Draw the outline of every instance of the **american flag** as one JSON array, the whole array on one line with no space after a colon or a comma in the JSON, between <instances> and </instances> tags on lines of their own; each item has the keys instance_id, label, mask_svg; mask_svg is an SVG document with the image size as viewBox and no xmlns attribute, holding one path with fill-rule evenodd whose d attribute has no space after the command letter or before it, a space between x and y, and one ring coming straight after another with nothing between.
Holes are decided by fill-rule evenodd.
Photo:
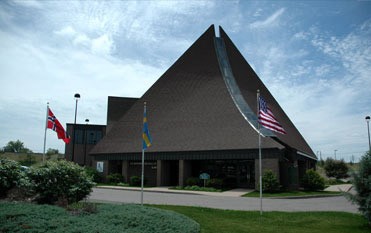
<instances>
[{"instance_id":1,"label":"american flag","mask_svg":"<svg viewBox=\"0 0 371 233\"><path fill-rule=\"evenodd\" d=\"M286 134L286 132L279 122L277 120L270 109L267 105L266 101L260 96L259 97L259 114L258 119L260 124L264 127L268 129L282 134Z\"/></svg>"}]
</instances>

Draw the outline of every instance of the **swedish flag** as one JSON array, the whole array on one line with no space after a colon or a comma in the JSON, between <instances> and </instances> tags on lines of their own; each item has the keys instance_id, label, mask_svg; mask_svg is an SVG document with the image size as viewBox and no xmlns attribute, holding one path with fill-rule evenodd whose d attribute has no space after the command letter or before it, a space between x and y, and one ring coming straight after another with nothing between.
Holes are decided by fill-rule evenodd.
<instances>
[{"instance_id":1,"label":"swedish flag","mask_svg":"<svg viewBox=\"0 0 371 233\"><path fill-rule=\"evenodd\" d=\"M152 141L149 133L147 120L146 113L146 103L144 107L143 125L143 131L142 135L143 143L143 150L144 150L151 146Z\"/></svg>"}]
</instances>

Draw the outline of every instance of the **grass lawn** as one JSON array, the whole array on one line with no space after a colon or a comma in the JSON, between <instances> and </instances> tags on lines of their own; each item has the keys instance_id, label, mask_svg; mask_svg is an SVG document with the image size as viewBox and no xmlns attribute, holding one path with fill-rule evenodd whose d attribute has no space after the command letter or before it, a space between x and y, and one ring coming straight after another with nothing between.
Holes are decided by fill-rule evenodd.
<instances>
[{"instance_id":1,"label":"grass lawn","mask_svg":"<svg viewBox=\"0 0 371 233\"><path fill-rule=\"evenodd\" d=\"M327 195L325 196L332 195L340 195L341 193L342 192L324 191L285 191L287 192L269 193L263 193L263 197L291 197L310 196L318 196ZM256 191L248 193L242 196L246 197L260 197L260 195L259 191Z\"/></svg>"},{"instance_id":2,"label":"grass lawn","mask_svg":"<svg viewBox=\"0 0 371 233\"><path fill-rule=\"evenodd\" d=\"M172 210L185 215L197 221L201 226L201 233L238 233L242 232L261 233L275 233L279 232L286 233L324 233L363 233L370 232L365 219L361 215L341 212L265 212L261 218L259 211L243 211L223 210L206 208L194 207L172 206L157 205L153 207L169 210Z\"/></svg>"}]
</instances>

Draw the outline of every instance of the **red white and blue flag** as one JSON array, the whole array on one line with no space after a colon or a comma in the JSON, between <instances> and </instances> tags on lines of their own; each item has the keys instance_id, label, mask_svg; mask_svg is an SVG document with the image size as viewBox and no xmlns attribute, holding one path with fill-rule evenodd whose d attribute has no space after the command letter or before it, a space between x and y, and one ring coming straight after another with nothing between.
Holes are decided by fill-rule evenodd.
<instances>
[{"instance_id":1,"label":"red white and blue flag","mask_svg":"<svg viewBox=\"0 0 371 233\"><path fill-rule=\"evenodd\" d=\"M48 110L48 115L47 128L51 129L57 133L58 139L62 139L67 145L70 141L70 138L67 134L65 130L53 113L50 109L49 107Z\"/></svg>"},{"instance_id":2,"label":"red white and blue flag","mask_svg":"<svg viewBox=\"0 0 371 233\"><path fill-rule=\"evenodd\" d=\"M266 101L260 96L259 97L259 114L258 119L260 124L264 127L268 129L282 134L286 134L286 132L282 126L277 120L270 109L267 105Z\"/></svg>"}]
</instances>

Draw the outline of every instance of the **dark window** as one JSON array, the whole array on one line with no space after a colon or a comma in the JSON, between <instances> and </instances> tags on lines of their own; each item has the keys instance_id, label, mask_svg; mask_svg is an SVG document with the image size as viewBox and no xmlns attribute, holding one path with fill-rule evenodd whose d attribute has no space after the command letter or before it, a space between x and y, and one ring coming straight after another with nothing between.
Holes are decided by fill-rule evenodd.
<instances>
[{"instance_id":1,"label":"dark window","mask_svg":"<svg viewBox=\"0 0 371 233\"><path fill-rule=\"evenodd\" d=\"M90 144L94 145L98 143L102 138L103 134L102 135L102 131L96 130L85 130L77 129L75 132L75 144Z\"/></svg>"},{"instance_id":2,"label":"dark window","mask_svg":"<svg viewBox=\"0 0 371 233\"><path fill-rule=\"evenodd\" d=\"M96 144L100 141L102 137L102 133L101 131L93 130L87 130L87 144L91 144L95 145Z\"/></svg>"},{"instance_id":3,"label":"dark window","mask_svg":"<svg viewBox=\"0 0 371 233\"><path fill-rule=\"evenodd\" d=\"M75 144L84 144L84 130L80 130L79 129L75 130L74 134L75 138Z\"/></svg>"}]
</instances>

